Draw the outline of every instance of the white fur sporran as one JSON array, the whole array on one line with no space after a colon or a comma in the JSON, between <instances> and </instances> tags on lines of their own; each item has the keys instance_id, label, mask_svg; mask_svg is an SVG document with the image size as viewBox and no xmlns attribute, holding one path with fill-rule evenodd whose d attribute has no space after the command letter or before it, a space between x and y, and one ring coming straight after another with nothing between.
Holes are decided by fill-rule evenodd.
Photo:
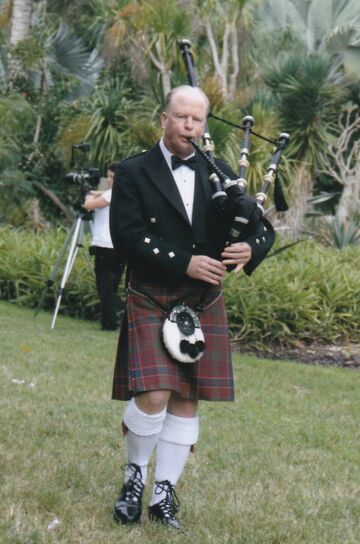
<instances>
[{"instance_id":1,"label":"white fur sporran","mask_svg":"<svg viewBox=\"0 0 360 544\"><path fill-rule=\"evenodd\" d=\"M179 362L188 363L193 363L201 358L205 349L205 340L198 315L188 306L183 303L173 307L166 317L162 331L164 344L172 357Z\"/></svg>"}]
</instances>

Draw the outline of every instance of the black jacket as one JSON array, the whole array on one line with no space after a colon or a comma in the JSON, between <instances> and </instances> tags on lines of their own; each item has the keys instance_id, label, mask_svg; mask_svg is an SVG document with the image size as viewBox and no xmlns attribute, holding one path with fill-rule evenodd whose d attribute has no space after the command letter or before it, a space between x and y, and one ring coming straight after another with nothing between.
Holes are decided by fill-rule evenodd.
<instances>
[{"instance_id":1,"label":"black jacket","mask_svg":"<svg viewBox=\"0 0 360 544\"><path fill-rule=\"evenodd\" d=\"M131 157L119 163L115 176L110 209L110 229L114 248L120 251L126 250L128 266L138 276L151 281L160 281L165 284L184 278L191 256L195 254L204 254L220 260L232 222L232 217L226 217L217 208L212 197L212 189L209 179L209 167L205 159L197 153L197 165L195 179L195 188L192 225L189 221L175 182L161 151L158 143L150 150ZM249 227L240 240L248 242L252 249L252 258L245 268L245 273L250 274L263 259L273 243L274 233L270 223L265 221L255 227ZM232 179L237 177L224 161L215 160L221 170Z\"/></svg>"}]
</instances>

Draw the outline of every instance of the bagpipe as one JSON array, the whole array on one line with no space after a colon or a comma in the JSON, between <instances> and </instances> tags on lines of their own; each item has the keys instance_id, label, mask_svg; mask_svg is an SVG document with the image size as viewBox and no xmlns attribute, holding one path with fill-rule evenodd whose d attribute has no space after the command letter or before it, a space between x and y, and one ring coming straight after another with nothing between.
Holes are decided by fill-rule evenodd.
<instances>
[{"instance_id":1,"label":"bagpipe","mask_svg":"<svg viewBox=\"0 0 360 544\"><path fill-rule=\"evenodd\" d=\"M271 187L274 187L274 195L275 207L277 211L284 211L288 209L277 175L278 168L282 154L288 143L290 138L287 133L281 133L276 142L268 139L258 134L253 131L254 119L248 115L243 118L243 125L237 125L224 120L211 114L212 117L225 122L243 131L243 136L239 162L239 178L232 180L223 172L215 162L214 155L214 148L211 139L207 120L204 129L202 147L189 138L189 140L198 153L207 161L211 173L209 177L212 187L213 193L212 197L216 206L227 218L231 217L232 224L226 241L226 245L245 240L250 236L261 236L266 231L270 248L275 240L275 232L271 224L264 216L265 211L264 207ZM246 194L246 175L249 165L250 141L251 133L275 145L275 149L271 157L269 166L263 178L261 189L254 198ZM179 45L186 69L189 85L193 87L198 87L190 41L184 38Z\"/></svg>"}]
</instances>

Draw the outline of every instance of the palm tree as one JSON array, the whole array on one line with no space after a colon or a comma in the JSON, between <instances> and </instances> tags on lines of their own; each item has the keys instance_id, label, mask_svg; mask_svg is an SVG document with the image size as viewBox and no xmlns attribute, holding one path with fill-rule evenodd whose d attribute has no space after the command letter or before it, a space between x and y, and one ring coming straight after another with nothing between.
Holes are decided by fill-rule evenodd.
<instances>
[{"instance_id":1,"label":"palm tree","mask_svg":"<svg viewBox=\"0 0 360 544\"><path fill-rule=\"evenodd\" d=\"M129 98L131 90L128 86L125 78L115 77L104 80L104 83L97 88L92 97L91 114L88 131L85 136L86 141L89 141L92 145L91 160L100 167L104 169L107 163L118 159L127 155L136 150L129 148L128 144L129 140L129 133L131 129L127 121L128 117L135 108L135 104Z\"/></svg>"},{"instance_id":2,"label":"palm tree","mask_svg":"<svg viewBox=\"0 0 360 544\"><path fill-rule=\"evenodd\" d=\"M298 237L301 230L309 196L313 195L314 178L317 171L322 168L329 141L333 138L339 110L345 98L345 92L343 80L333 69L333 63L328 57L316 53L303 57L292 54L277 68L269 70L266 81L272 92L283 130L291 134L291 143L289 147L289 155L296 160L296 167L292 188L292 196L293 204L290 216L294 235Z\"/></svg>"}]
</instances>

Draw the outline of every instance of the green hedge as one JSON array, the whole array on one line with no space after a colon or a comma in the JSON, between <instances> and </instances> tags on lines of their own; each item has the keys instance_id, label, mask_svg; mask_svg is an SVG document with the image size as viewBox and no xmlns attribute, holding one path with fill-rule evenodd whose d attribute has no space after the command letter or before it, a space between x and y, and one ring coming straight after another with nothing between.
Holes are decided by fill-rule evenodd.
<instances>
[{"instance_id":1,"label":"green hedge","mask_svg":"<svg viewBox=\"0 0 360 544\"><path fill-rule=\"evenodd\" d=\"M67 256L66 251L61 262L57 264L69 232L62 228L56 229L49 232L37 234L23 230L1 227L0 232L0 298L15 302L20 305L37 308L45 293L41 306L43 310L54 311L60 284L65 267ZM60 314L89 319L98 319L100 315L100 306L95 284L94 267L93 257L88 254L89 234L84 236L83 247L79 248L74 264L63 291ZM52 285L47 287L48 279L52 279ZM53 274L56 268L57 274Z\"/></svg>"},{"instance_id":2,"label":"green hedge","mask_svg":"<svg viewBox=\"0 0 360 544\"><path fill-rule=\"evenodd\" d=\"M224 290L230 325L234 338L256 343L264 341L288 344L297 339L304 340L320 340L331 342L351 340L355 342L360 340L360 247L350 246L342 250L327 248L312 241L306 241L276 256L265 260L250 278L231 275L226 279Z\"/></svg>"},{"instance_id":3,"label":"green hedge","mask_svg":"<svg viewBox=\"0 0 360 544\"><path fill-rule=\"evenodd\" d=\"M360 248L355 246L340 250L326 248L308 240L273 258L267 259L249 278L242 274L228 274L224 284L224 291L230 327L234 339L260 345L263 341L290 344L295 340L321 340L331 342L349 340L360 342ZM0 298L36 308L44 291L67 235L64 228L41 234L1 227L0 232ZM88 241L87 237L84 241L84 249L80 248L73 269L66 283L60 313L89 319L97 319L99 315L99 305L95 285L92 260L87 253ZM52 286L48 290L42 307L50 312L54 310L58 287L65 265L65 256Z\"/></svg>"}]
</instances>

